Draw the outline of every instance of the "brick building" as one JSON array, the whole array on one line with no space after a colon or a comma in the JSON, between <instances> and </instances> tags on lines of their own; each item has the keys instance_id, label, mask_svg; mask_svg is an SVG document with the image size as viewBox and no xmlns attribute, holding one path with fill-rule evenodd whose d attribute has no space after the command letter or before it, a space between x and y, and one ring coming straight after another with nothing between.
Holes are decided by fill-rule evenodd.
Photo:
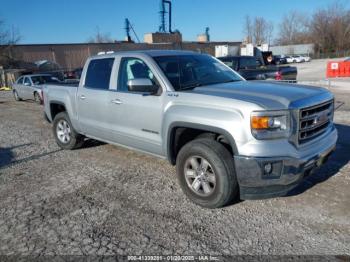
<instances>
[{"instance_id":1,"label":"brick building","mask_svg":"<svg viewBox=\"0 0 350 262\"><path fill-rule=\"evenodd\" d=\"M136 50L165 49L190 50L215 55L215 45L235 45L239 46L241 42L226 42L206 42L202 43L198 42L187 42L149 43L116 42L114 43L88 43L66 44L39 44L17 45L11 49L11 55L14 59L29 62L34 62L40 60L49 60L58 63L62 68L71 69L82 67L88 57L102 51L117 51Z\"/></svg>"}]
</instances>

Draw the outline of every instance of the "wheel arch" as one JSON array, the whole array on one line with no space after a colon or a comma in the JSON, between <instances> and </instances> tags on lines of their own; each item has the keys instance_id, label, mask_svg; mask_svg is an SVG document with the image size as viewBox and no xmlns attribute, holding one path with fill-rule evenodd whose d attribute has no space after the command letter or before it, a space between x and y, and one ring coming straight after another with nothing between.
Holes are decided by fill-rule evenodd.
<instances>
[{"instance_id":1,"label":"wheel arch","mask_svg":"<svg viewBox=\"0 0 350 262\"><path fill-rule=\"evenodd\" d=\"M49 105L51 120L53 121L56 115L61 112L67 112L68 115L68 112L65 104L62 102L54 100L52 100Z\"/></svg>"},{"instance_id":2,"label":"wheel arch","mask_svg":"<svg viewBox=\"0 0 350 262\"><path fill-rule=\"evenodd\" d=\"M193 123L179 121L171 123L168 129L167 134L166 145L167 159L172 165L176 165L176 160L177 154L183 145L197 137L202 134L212 134L219 138L224 138L229 146L233 154L238 154L236 143L232 135L226 130L222 128L208 125ZM178 130L189 130L194 131L198 133L194 136L189 137L188 141L186 141L177 146L177 140L179 137ZM179 131L182 132L184 131Z\"/></svg>"}]
</instances>

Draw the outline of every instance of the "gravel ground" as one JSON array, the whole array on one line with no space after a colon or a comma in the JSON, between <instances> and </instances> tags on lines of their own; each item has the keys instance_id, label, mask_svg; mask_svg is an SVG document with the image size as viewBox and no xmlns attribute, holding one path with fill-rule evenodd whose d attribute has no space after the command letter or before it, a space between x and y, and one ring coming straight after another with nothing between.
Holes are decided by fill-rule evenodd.
<instances>
[{"instance_id":1,"label":"gravel ground","mask_svg":"<svg viewBox=\"0 0 350 262\"><path fill-rule=\"evenodd\" d=\"M350 254L350 176L350 122L349 115L350 93L339 96L346 104L337 111L335 117L339 133L339 140L337 150L328 163L316 174L310 177L287 197L241 202L221 209L209 210L198 207L185 198L177 183L174 168L165 161L114 146L91 141L83 148L75 151L63 151L58 148L51 132L51 126L42 119L42 107L31 102L15 102L10 92L0 92L0 254L41 255L93 255L180 254L252 254L308 254L319 255Z\"/></svg>"}]
</instances>

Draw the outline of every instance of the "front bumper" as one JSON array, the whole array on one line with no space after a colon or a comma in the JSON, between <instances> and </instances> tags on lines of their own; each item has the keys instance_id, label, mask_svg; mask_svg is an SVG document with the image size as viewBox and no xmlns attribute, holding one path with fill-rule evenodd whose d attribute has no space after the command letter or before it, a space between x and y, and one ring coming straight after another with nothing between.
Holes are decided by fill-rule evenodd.
<instances>
[{"instance_id":1,"label":"front bumper","mask_svg":"<svg viewBox=\"0 0 350 262\"><path fill-rule=\"evenodd\" d=\"M301 182L305 176L314 173L314 171L328 160L328 158L335 149L335 142L319 148L318 147L313 153L299 158L295 157L258 157L236 156L234 158L236 173L240 189L240 199L260 199L273 197L284 196ZM271 163L272 170L268 173L266 171L264 166Z\"/></svg>"}]
</instances>

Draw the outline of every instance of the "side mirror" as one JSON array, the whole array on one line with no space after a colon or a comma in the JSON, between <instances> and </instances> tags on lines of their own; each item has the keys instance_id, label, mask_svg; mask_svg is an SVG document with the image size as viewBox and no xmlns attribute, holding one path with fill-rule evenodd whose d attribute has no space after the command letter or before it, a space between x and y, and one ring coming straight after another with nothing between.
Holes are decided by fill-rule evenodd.
<instances>
[{"instance_id":1,"label":"side mirror","mask_svg":"<svg viewBox=\"0 0 350 262\"><path fill-rule=\"evenodd\" d=\"M156 94L159 88L158 86L154 85L150 79L146 78L137 78L139 79L134 79L130 80L127 82L128 90L132 92L148 93L152 94Z\"/></svg>"},{"instance_id":2,"label":"side mirror","mask_svg":"<svg viewBox=\"0 0 350 262\"><path fill-rule=\"evenodd\" d=\"M30 86L30 83L26 82L23 84L26 86Z\"/></svg>"}]
</instances>

